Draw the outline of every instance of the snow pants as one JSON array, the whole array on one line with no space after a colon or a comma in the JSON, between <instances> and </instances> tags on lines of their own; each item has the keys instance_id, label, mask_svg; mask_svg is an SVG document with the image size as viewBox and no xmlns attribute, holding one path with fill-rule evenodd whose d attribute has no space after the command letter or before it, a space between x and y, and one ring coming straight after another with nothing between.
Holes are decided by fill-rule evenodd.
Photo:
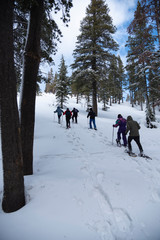
<instances>
[{"instance_id":1,"label":"snow pants","mask_svg":"<svg viewBox=\"0 0 160 240\"><path fill-rule=\"evenodd\" d=\"M125 132L118 131L117 134L117 138L119 142L121 139L121 135L122 133L122 137L124 146L127 146L127 141L126 137Z\"/></svg>"},{"instance_id":2,"label":"snow pants","mask_svg":"<svg viewBox=\"0 0 160 240\"><path fill-rule=\"evenodd\" d=\"M66 118L66 128L70 128L70 118Z\"/></svg>"},{"instance_id":3,"label":"snow pants","mask_svg":"<svg viewBox=\"0 0 160 240\"><path fill-rule=\"evenodd\" d=\"M138 136L129 136L128 139L128 148L131 153L132 150L131 141L134 140L138 146L138 147L141 153L142 151L143 153L143 149L142 146L140 142L140 137Z\"/></svg>"},{"instance_id":4,"label":"snow pants","mask_svg":"<svg viewBox=\"0 0 160 240\"><path fill-rule=\"evenodd\" d=\"M73 123L74 121L74 117L75 119L75 123L77 123L77 115L73 115L72 118Z\"/></svg>"},{"instance_id":5,"label":"snow pants","mask_svg":"<svg viewBox=\"0 0 160 240\"><path fill-rule=\"evenodd\" d=\"M60 121L61 115L58 115L58 122L60 125Z\"/></svg>"}]
</instances>

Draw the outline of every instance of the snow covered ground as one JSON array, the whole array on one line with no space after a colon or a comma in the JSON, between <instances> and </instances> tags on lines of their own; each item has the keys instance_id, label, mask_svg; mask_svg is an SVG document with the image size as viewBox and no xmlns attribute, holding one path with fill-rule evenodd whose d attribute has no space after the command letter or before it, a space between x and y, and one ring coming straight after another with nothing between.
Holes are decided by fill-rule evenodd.
<instances>
[{"instance_id":1,"label":"snow covered ground","mask_svg":"<svg viewBox=\"0 0 160 240\"><path fill-rule=\"evenodd\" d=\"M78 124L72 124L70 129L65 128L65 117L60 125L57 122L57 115L52 112L56 109L55 95L50 94L43 94L43 96L38 96L36 102L36 118L34 152L34 175L25 177L26 206L16 212L8 214L4 213L0 206L0 240L67 240L160 240L160 148L159 144L160 132L160 124L157 122L158 129L148 129L144 126L145 118L145 113L136 108L132 108L128 103L120 104L116 104L109 108L107 112L101 110L103 104L99 104L99 114L96 120L98 131L88 129L88 124L85 99L77 105L75 98L70 98L67 105L71 111L73 107L79 108ZM113 126L119 112L126 118L129 114L140 123L141 127L140 133L142 145L146 154L152 157L152 161L139 157L130 157L125 153L123 147L119 148L115 143L117 129L114 129L114 144L112 144ZM0 159L0 202L1 204L3 187L1 156ZM138 153L138 149L134 141L132 144L134 153ZM160 115L155 116L160 120Z\"/></svg>"}]
</instances>

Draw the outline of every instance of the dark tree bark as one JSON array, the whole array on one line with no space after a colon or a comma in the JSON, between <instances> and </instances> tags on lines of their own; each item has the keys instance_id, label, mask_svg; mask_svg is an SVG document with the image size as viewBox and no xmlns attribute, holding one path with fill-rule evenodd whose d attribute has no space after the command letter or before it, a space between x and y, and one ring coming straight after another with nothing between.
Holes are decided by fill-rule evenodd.
<instances>
[{"instance_id":1,"label":"dark tree bark","mask_svg":"<svg viewBox=\"0 0 160 240\"><path fill-rule=\"evenodd\" d=\"M93 81L92 90L93 88L92 93L92 101L93 109L97 117L98 114L97 103L97 82L95 81Z\"/></svg>"},{"instance_id":2,"label":"dark tree bark","mask_svg":"<svg viewBox=\"0 0 160 240\"><path fill-rule=\"evenodd\" d=\"M22 85L21 100L20 106L21 114L21 126L22 148L24 168L24 175L29 175L33 174L33 148L34 134L35 112L35 107L36 89L37 77L39 68L40 58L40 47L41 27L43 12L43 0L38 0L33 2L31 7L30 14L30 18L28 30L27 40L25 48L24 58L23 77Z\"/></svg>"},{"instance_id":3,"label":"dark tree bark","mask_svg":"<svg viewBox=\"0 0 160 240\"><path fill-rule=\"evenodd\" d=\"M0 98L1 120L1 129L2 147L3 169L4 187L3 196L2 207L5 212L11 212L15 211L19 209L25 205L24 189L23 168L22 156L20 134L20 129L18 111L17 103L16 80L14 65L13 42L13 0L0 0L0 29L1 33L0 42Z\"/></svg>"}]
</instances>

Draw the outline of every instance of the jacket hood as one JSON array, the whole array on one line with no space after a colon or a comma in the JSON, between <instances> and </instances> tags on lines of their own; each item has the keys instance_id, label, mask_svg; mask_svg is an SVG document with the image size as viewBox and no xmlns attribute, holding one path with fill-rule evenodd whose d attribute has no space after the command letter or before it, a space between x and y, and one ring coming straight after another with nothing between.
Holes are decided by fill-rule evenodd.
<instances>
[{"instance_id":1,"label":"jacket hood","mask_svg":"<svg viewBox=\"0 0 160 240\"><path fill-rule=\"evenodd\" d=\"M127 119L127 121L132 121L133 120L131 116L128 116Z\"/></svg>"},{"instance_id":2,"label":"jacket hood","mask_svg":"<svg viewBox=\"0 0 160 240\"><path fill-rule=\"evenodd\" d=\"M119 118L122 118L122 115L120 114L119 113L117 117Z\"/></svg>"}]
</instances>

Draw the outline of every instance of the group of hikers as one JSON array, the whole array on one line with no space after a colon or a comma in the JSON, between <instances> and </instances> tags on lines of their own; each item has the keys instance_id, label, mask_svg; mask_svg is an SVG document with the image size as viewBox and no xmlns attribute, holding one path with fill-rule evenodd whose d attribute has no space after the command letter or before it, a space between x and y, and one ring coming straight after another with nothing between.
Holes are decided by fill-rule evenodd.
<instances>
[{"instance_id":1,"label":"group of hikers","mask_svg":"<svg viewBox=\"0 0 160 240\"><path fill-rule=\"evenodd\" d=\"M131 155L133 154L132 149L131 142L133 139L136 143L139 149L140 153L140 154L138 155L143 156L143 150L142 146L140 142L140 137L139 132L140 126L137 121L133 120L134 119L130 116L127 117L127 121L125 118L123 118L121 114L118 114L118 118L116 122L117 123L112 126L114 127L118 127L117 137L116 142L117 140L117 145L121 145L120 141L122 135L123 142L123 146L126 147L127 147L127 142L128 144L128 151L127 151L129 155ZM128 142L126 137L126 136L129 131Z\"/></svg>"},{"instance_id":2,"label":"group of hikers","mask_svg":"<svg viewBox=\"0 0 160 240\"><path fill-rule=\"evenodd\" d=\"M70 128L70 120L72 117L72 122L76 121L74 122L77 123L77 119L79 110L75 108L74 107L72 111L68 110L70 109L68 107L65 112L58 106L56 110L55 109L54 113L57 113L58 119L58 123L60 124L62 113L64 115L66 115L66 127L67 129Z\"/></svg>"},{"instance_id":3,"label":"group of hikers","mask_svg":"<svg viewBox=\"0 0 160 240\"><path fill-rule=\"evenodd\" d=\"M133 139L136 143L139 149L140 153L139 155L142 156L143 154L143 150L142 146L140 142L140 137L139 132L140 126L137 121L133 120L134 119L130 116L127 117L127 119L123 118L121 114L118 114L117 119L115 124L113 124L113 128L114 128L118 127L117 136L117 137L116 141L118 146L121 146L121 137L123 141L123 146L126 147L128 146L128 150L127 151L129 155L133 155L132 150L131 142ZM72 122L73 122L77 123L77 119L79 110L75 108L74 107L72 111L70 111L68 107L65 112L58 106L54 113L57 113L58 117L58 122L60 125L60 119L62 115L62 114L66 116L66 127L67 129L70 128L70 120L72 117ZM90 129L92 129L92 123L93 125L94 129L97 130L95 119L96 115L92 108L90 108L88 113L87 118L90 118L89 125ZM126 136L128 133L129 131L129 135L127 140Z\"/></svg>"},{"instance_id":4,"label":"group of hikers","mask_svg":"<svg viewBox=\"0 0 160 240\"><path fill-rule=\"evenodd\" d=\"M65 112L58 106L56 110L55 109L54 113L57 113L58 118L58 122L60 125L61 118L62 114L66 116L66 127L67 129L70 128L70 120L72 117L72 122L76 121L74 122L77 123L77 119L79 110L75 108L74 107L72 111L68 110L70 109L68 107ZM96 115L92 108L90 108L88 113L87 118L90 117L90 127L92 130L92 124L93 122L93 126L95 130L97 130L95 121L95 117Z\"/></svg>"}]
</instances>

